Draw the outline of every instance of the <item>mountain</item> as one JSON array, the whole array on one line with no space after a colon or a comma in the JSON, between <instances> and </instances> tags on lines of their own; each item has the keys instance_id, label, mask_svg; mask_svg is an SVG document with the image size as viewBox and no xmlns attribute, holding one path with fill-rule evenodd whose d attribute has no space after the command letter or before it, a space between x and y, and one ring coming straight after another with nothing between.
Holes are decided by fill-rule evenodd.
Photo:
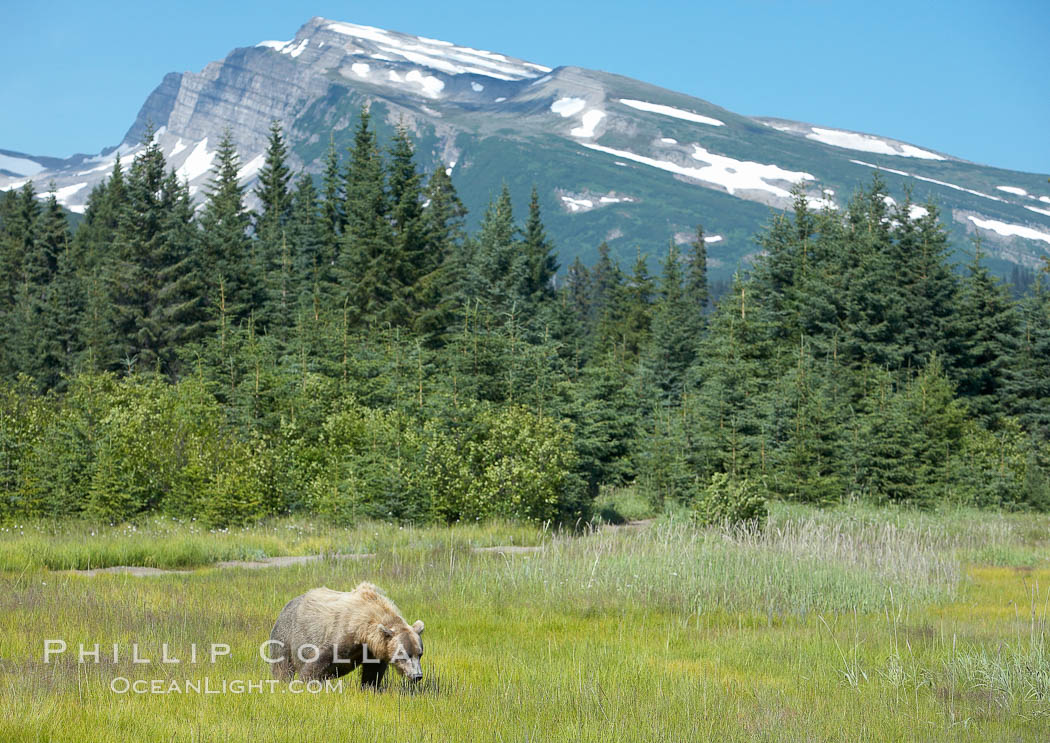
<instances>
[{"instance_id":1,"label":"mountain","mask_svg":"<svg viewBox=\"0 0 1050 743\"><path fill-rule=\"evenodd\" d=\"M877 136L785 120L743 116L702 100L618 75L575 67L551 68L495 53L380 29L313 18L289 41L269 41L236 50L198 73L168 74L147 100L120 144L95 154L56 159L0 150L0 189L16 188L31 177L40 190L53 180L58 199L72 211L83 211L91 186L110 172L117 155L129 163L151 122L167 159L198 195L206 189L219 138L228 127L241 154L241 175L250 186L260 169L270 122L276 118L285 127L295 168L317 175L331 136L340 148L350 144L354 120L363 105L370 105L382 138L401 120L414 134L423 168L447 167L475 221L504 181L522 212L530 187L538 187L547 226L565 265L578 255L590 263L603 239L619 257L632 260L637 249L654 256L662 254L669 239L688 240L698 222L706 227L712 276L723 278L755 254L754 234L776 210L790 207L792 186L802 184L813 206L840 210L853 191L879 170L895 200L934 201L960 249L977 232L1001 273L1016 265L1035 267L1050 250L1050 186L1047 176L983 166L922 147Z\"/></svg>"}]
</instances>

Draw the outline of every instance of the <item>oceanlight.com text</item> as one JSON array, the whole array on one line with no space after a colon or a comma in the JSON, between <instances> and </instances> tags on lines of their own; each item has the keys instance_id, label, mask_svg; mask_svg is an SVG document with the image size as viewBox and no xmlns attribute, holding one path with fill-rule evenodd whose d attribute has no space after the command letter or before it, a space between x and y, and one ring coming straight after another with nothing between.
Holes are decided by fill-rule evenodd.
<instances>
[{"instance_id":1,"label":"oceanlight.com text","mask_svg":"<svg viewBox=\"0 0 1050 743\"><path fill-rule=\"evenodd\" d=\"M279 693L302 694L342 693L344 689L343 679L335 679L302 681L297 679L284 684L276 679L212 679L208 677L196 679L130 679L126 677L115 677L109 684L110 691L117 694L139 695L188 694L215 695L220 694L254 694Z\"/></svg>"}]
</instances>

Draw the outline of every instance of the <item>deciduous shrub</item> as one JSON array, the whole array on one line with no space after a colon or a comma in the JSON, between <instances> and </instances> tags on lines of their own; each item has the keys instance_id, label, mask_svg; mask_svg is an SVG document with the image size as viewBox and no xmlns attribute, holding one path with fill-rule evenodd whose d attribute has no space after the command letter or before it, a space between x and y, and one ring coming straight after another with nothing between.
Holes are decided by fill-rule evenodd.
<instances>
[{"instance_id":1,"label":"deciduous shrub","mask_svg":"<svg viewBox=\"0 0 1050 743\"><path fill-rule=\"evenodd\" d=\"M561 506L571 500L578 484L573 475L576 456L572 446L571 433L563 423L516 406L501 408L480 408L454 430L439 430L431 425L427 443L422 485L432 493L432 510L436 516L448 522L496 517L516 518L539 521L556 518Z\"/></svg>"},{"instance_id":2,"label":"deciduous shrub","mask_svg":"<svg viewBox=\"0 0 1050 743\"><path fill-rule=\"evenodd\" d=\"M766 498L749 480L742 478L733 478L725 473L714 473L706 486L702 488L695 499L693 509L695 517L701 524L726 524L735 525L747 523L763 523L767 515Z\"/></svg>"}]
</instances>

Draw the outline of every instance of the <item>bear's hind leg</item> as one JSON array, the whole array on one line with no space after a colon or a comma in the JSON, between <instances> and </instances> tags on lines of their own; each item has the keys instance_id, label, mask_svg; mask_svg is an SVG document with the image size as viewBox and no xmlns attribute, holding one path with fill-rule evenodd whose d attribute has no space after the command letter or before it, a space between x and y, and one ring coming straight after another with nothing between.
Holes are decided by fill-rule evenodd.
<instances>
[{"instance_id":1,"label":"bear's hind leg","mask_svg":"<svg viewBox=\"0 0 1050 743\"><path fill-rule=\"evenodd\" d=\"M303 682L307 682L315 680L322 681L336 677L335 668L331 663L330 658L321 658L306 663L300 668L299 677Z\"/></svg>"}]
</instances>

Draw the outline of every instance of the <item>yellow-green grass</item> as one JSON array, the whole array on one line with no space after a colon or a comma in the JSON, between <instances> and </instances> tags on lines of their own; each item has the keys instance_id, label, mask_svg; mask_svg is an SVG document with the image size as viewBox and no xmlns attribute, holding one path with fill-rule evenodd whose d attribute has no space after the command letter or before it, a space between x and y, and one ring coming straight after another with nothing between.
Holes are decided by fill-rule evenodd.
<instances>
[{"instance_id":1,"label":"yellow-green grass","mask_svg":"<svg viewBox=\"0 0 1050 743\"><path fill-rule=\"evenodd\" d=\"M17 571L44 568L55 570L103 568L126 565L171 569L193 568L230 560L254 560L271 557L343 553L348 554L372 553L379 549L432 549L541 544L546 532L522 524L502 523L458 525L453 529L439 527L407 528L385 522L365 523L354 528L340 528L307 520L281 519L242 528L212 529L195 523L157 517L130 524L114 525L79 521L57 522L42 521L16 522L0 527L0 571Z\"/></svg>"},{"instance_id":2,"label":"yellow-green grass","mask_svg":"<svg viewBox=\"0 0 1050 743\"><path fill-rule=\"evenodd\" d=\"M474 553L469 547L497 536L506 526L433 529L372 528L390 541L369 546L377 555L367 561L327 561L263 570L203 568L189 574L144 577L55 573L28 564L0 576L0 740L183 741L447 740L452 741L788 741L1047 740L1050 735L1050 653L1044 644L1050 584L1046 517L989 515L980 513L914 514L851 508L828 512L778 506L764 534L701 530L667 517L644 529L603 529L573 536L535 530L516 539L544 545L542 552L515 554ZM425 619L424 683L412 694L392 677L382 693L362 692L353 676L341 693L220 693L116 694L109 688L114 679L209 680L215 689L225 681L269 678L257 651L285 601L318 584L344 590L367 578L388 590L409 621ZM214 664L186 662L190 644L229 643L232 654ZM1031 554L1030 565L968 563L984 549ZM48 664L42 663L45 639L64 639L70 649ZM77 644L103 645L101 663L77 663ZM162 642L182 664L160 664ZM131 663L132 643L153 663ZM115 642L122 648L118 663L105 657Z\"/></svg>"}]
</instances>

